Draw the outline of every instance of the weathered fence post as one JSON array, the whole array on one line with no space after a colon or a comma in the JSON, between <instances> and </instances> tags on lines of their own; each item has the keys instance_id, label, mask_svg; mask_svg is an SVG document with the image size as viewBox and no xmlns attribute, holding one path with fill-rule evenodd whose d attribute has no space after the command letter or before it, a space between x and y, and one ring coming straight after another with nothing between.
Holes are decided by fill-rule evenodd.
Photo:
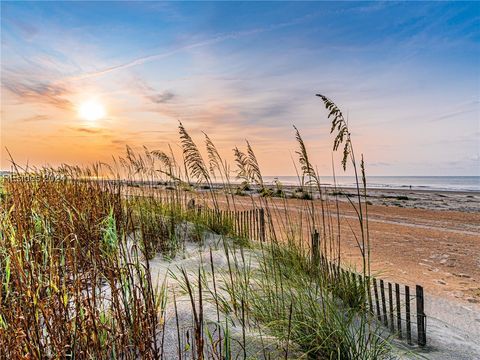
<instances>
[{"instance_id":1,"label":"weathered fence post","mask_svg":"<svg viewBox=\"0 0 480 360\"><path fill-rule=\"evenodd\" d=\"M254 239L255 239L255 211L253 208L250 212L250 217L251 221L250 222L250 226L251 238Z\"/></svg>"},{"instance_id":2,"label":"weathered fence post","mask_svg":"<svg viewBox=\"0 0 480 360\"><path fill-rule=\"evenodd\" d=\"M393 296L392 285L389 281L388 284L389 302L389 308L390 326L390 330L393 334L395 328L394 323L394 318L393 307L394 309L393 302Z\"/></svg>"},{"instance_id":3,"label":"weathered fence post","mask_svg":"<svg viewBox=\"0 0 480 360\"><path fill-rule=\"evenodd\" d=\"M244 238L247 239L248 239L248 210L244 210L243 214L244 232Z\"/></svg>"},{"instance_id":4,"label":"weathered fence post","mask_svg":"<svg viewBox=\"0 0 480 360\"><path fill-rule=\"evenodd\" d=\"M411 329L410 300L410 291L409 286L405 286L405 297L406 317L406 327L407 341L409 345L412 345Z\"/></svg>"},{"instance_id":5,"label":"weathered fence post","mask_svg":"<svg viewBox=\"0 0 480 360\"><path fill-rule=\"evenodd\" d=\"M265 211L262 207L260 210L260 239L263 243L264 242L266 238L265 233Z\"/></svg>"},{"instance_id":6,"label":"weathered fence post","mask_svg":"<svg viewBox=\"0 0 480 360\"><path fill-rule=\"evenodd\" d=\"M418 341L418 346L426 346L426 317L424 311L424 304L423 287L419 285L416 285L416 295L417 315L417 319Z\"/></svg>"},{"instance_id":7,"label":"weathered fence post","mask_svg":"<svg viewBox=\"0 0 480 360\"><path fill-rule=\"evenodd\" d=\"M395 283L396 304L397 322L397 329L399 338L402 339L402 328L401 309L400 291L400 287L398 283Z\"/></svg>"},{"instance_id":8,"label":"weathered fence post","mask_svg":"<svg viewBox=\"0 0 480 360\"><path fill-rule=\"evenodd\" d=\"M381 321L380 305L379 300L377 284L376 278L373 278L373 283L375 299L376 304L377 316L378 320Z\"/></svg>"},{"instance_id":9,"label":"weathered fence post","mask_svg":"<svg viewBox=\"0 0 480 360\"><path fill-rule=\"evenodd\" d=\"M311 259L312 263L314 266L318 266L319 254L319 234L316 228L312 234L311 252L312 251L311 255Z\"/></svg>"},{"instance_id":10,"label":"weathered fence post","mask_svg":"<svg viewBox=\"0 0 480 360\"><path fill-rule=\"evenodd\" d=\"M241 238L244 238L245 237L244 233L245 233L244 215L244 211L241 211L240 214L240 220L241 228L240 232L241 234Z\"/></svg>"},{"instance_id":11,"label":"weathered fence post","mask_svg":"<svg viewBox=\"0 0 480 360\"><path fill-rule=\"evenodd\" d=\"M256 240L259 241L260 241L260 228L259 221L260 213L259 209L256 209L255 212L255 224Z\"/></svg>"},{"instance_id":12,"label":"weathered fence post","mask_svg":"<svg viewBox=\"0 0 480 360\"><path fill-rule=\"evenodd\" d=\"M388 326L388 321L386 305L385 292L384 280L382 279L380 279L380 287L381 295L382 307L383 319L385 326L389 327Z\"/></svg>"},{"instance_id":13,"label":"weathered fence post","mask_svg":"<svg viewBox=\"0 0 480 360\"><path fill-rule=\"evenodd\" d=\"M244 235L243 234L244 230L243 217L243 211L240 211L239 214L239 234L242 239Z\"/></svg>"},{"instance_id":14,"label":"weathered fence post","mask_svg":"<svg viewBox=\"0 0 480 360\"><path fill-rule=\"evenodd\" d=\"M236 211L233 211L232 214L234 220L235 234L237 236L239 236L239 225L238 214L240 214Z\"/></svg>"},{"instance_id":15,"label":"weathered fence post","mask_svg":"<svg viewBox=\"0 0 480 360\"><path fill-rule=\"evenodd\" d=\"M374 314L373 304L371 290L371 278L372 277L368 276L364 279L365 283L364 285L367 292L368 300L370 312L372 314Z\"/></svg>"}]
</instances>

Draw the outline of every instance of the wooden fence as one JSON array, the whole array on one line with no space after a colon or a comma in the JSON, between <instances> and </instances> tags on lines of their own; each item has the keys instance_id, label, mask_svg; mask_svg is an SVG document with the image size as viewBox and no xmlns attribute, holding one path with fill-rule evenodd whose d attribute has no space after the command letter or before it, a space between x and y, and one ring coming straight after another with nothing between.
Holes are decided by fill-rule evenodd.
<instances>
[{"instance_id":1,"label":"wooden fence","mask_svg":"<svg viewBox=\"0 0 480 360\"><path fill-rule=\"evenodd\" d=\"M416 344L420 346L426 346L426 316L424 310L424 297L423 286L415 285L415 293L412 293L409 286L385 281L374 277L365 277L361 274L343 269L338 265L326 260L321 254L320 248L319 233L314 230L311 246L312 262L323 266L332 281L338 281L348 286L359 287L368 284L368 289L366 299L369 310L389 331L400 339L405 339L409 345ZM214 230L227 224L228 228L228 235L260 241L266 241L265 212L263 208L241 211L217 210L198 206L197 211L207 225Z\"/></svg>"},{"instance_id":2,"label":"wooden fence","mask_svg":"<svg viewBox=\"0 0 480 360\"><path fill-rule=\"evenodd\" d=\"M378 279L374 277L366 277L362 274L356 273L342 268L338 265L326 260L320 253L319 235L316 230L312 235L312 242L311 246L312 252L312 262L323 267L332 281L338 282L352 288L362 288L366 283L368 288L366 299L369 310L391 333L396 335L400 339L406 339L409 345L413 345L415 343L420 346L426 346L426 316L424 310L424 294L423 287L419 285L415 285L415 293L413 294L409 286L396 283L387 282L382 279Z\"/></svg>"},{"instance_id":3,"label":"wooden fence","mask_svg":"<svg viewBox=\"0 0 480 360\"><path fill-rule=\"evenodd\" d=\"M205 207L198 207L197 211L199 215L207 225L213 230L219 229L221 233L221 230L229 235L241 238L246 238L258 241L265 241L266 237L265 212L263 208L259 208L250 210L240 211L220 210L212 209Z\"/></svg>"}]
</instances>

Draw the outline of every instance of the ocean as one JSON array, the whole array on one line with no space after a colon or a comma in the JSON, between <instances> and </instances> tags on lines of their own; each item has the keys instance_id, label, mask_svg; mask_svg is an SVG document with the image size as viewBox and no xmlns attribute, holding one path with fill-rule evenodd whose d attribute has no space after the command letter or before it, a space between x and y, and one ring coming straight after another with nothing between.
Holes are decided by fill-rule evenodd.
<instances>
[{"instance_id":1,"label":"ocean","mask_svg":"<svg viewBox=\"0 0 480 360\"><path fill-rule=\"evenodd\" d=\"M373 189L406 189L419 190L442 191L459 191L472 192L470 191L480 192L480 176L367 176L367 187ZM281 184L288 185L298 185L300 180L295 176L265 176L264 181L268 184L273 184L277 179ZM346 187L351 187L355 186L355 178L352 176L336 176L337 186ZM333 177L329 176L321 176L322 185L332 186L334 182Z\"/></svg>"},{"instance_id":2,"label":"ocean","mask_svg":"<svg viewBox=\"0 0 480 360\"><path fill-rule=\"evenodd\" d=\"M399 190L406 189L432 191L449 191L472 192L480 192L480 176L367 176L367 187L371 189L386 189ZM299 181L297 176L263 176L264 182L268 185L274 185L277 180L284 185L299 186ZM336 176L337 187L355 187L355 178L352 176ZM333 186L334 181L332 176L321 176L322 185ZM0 171L0 176L6 176L10 173L6 171ZM232 178L232 184L240 181Z\"/></svg>"}]
</instances>

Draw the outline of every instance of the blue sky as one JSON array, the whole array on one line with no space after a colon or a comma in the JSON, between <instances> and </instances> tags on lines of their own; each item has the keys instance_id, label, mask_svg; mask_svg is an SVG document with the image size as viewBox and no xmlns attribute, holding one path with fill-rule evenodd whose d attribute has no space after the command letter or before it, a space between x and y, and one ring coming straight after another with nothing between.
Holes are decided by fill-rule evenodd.
<instances>
[{"instance_id":1,"label":"blue sky","mask_svg":"<svg viewBox=\"0 0 480 360\"><path fill-rule=\"evenodd\" d=\"M480 175L479 137L480 130L479 83L480 3L465 3L263 2L2 2L1 25L2 116L1 131L2 148L7 147L18 161L39 164L80 163L107 159L122 152L126 144L159 149L178 142L175 125L180 119L196 139L202 140L201 130L208 132L229 159L233 147L248 139L256 150L265 175L292 175L294 171L290 157L295 150L293 123L302 132L313 159L322 173L331 174L331 138L325 111L315 93L321 92L333 99L348 116L356 151L364 153L370 175ZM107 115L93 124L79 118L77 108L90 98L98 99L107 108ZM2 168L8 168L6 153L2 150Z\"/></svg>"}]
</instances>

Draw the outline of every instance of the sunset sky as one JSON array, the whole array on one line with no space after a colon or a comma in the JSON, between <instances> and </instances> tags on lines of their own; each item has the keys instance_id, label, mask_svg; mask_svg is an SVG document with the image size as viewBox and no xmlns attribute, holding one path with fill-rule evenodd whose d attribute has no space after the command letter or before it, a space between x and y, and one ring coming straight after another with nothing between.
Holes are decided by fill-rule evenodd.
<instances>
[{"instance_id":1,"label":"sunset sky","mask_svg":"<svg viewBox=\"0 0 480 360\"><path fill-rule=\"evenodd\" d=\"M356 151L364 154L369 175L480 175L479 141L480 137L480 3L356 3L300 2L264 3L50 2L1 2L1 169L10 169L6 147L18 162L38 165L67 163L84 164L98 160L108 162L112 155L122 155L127 143L135 148L166 149L169 143L178 150L177 128L179 119L200 144L206 131L229 160L234 146L243 147L247 138L256 151L265 175L294 175L291 158L296 148L292 124L302 132L313 161L321 172L330 175L332 138L324 107L315 93L320 92L332 98L348 116Z\"/></svg>"}]
</instances>

